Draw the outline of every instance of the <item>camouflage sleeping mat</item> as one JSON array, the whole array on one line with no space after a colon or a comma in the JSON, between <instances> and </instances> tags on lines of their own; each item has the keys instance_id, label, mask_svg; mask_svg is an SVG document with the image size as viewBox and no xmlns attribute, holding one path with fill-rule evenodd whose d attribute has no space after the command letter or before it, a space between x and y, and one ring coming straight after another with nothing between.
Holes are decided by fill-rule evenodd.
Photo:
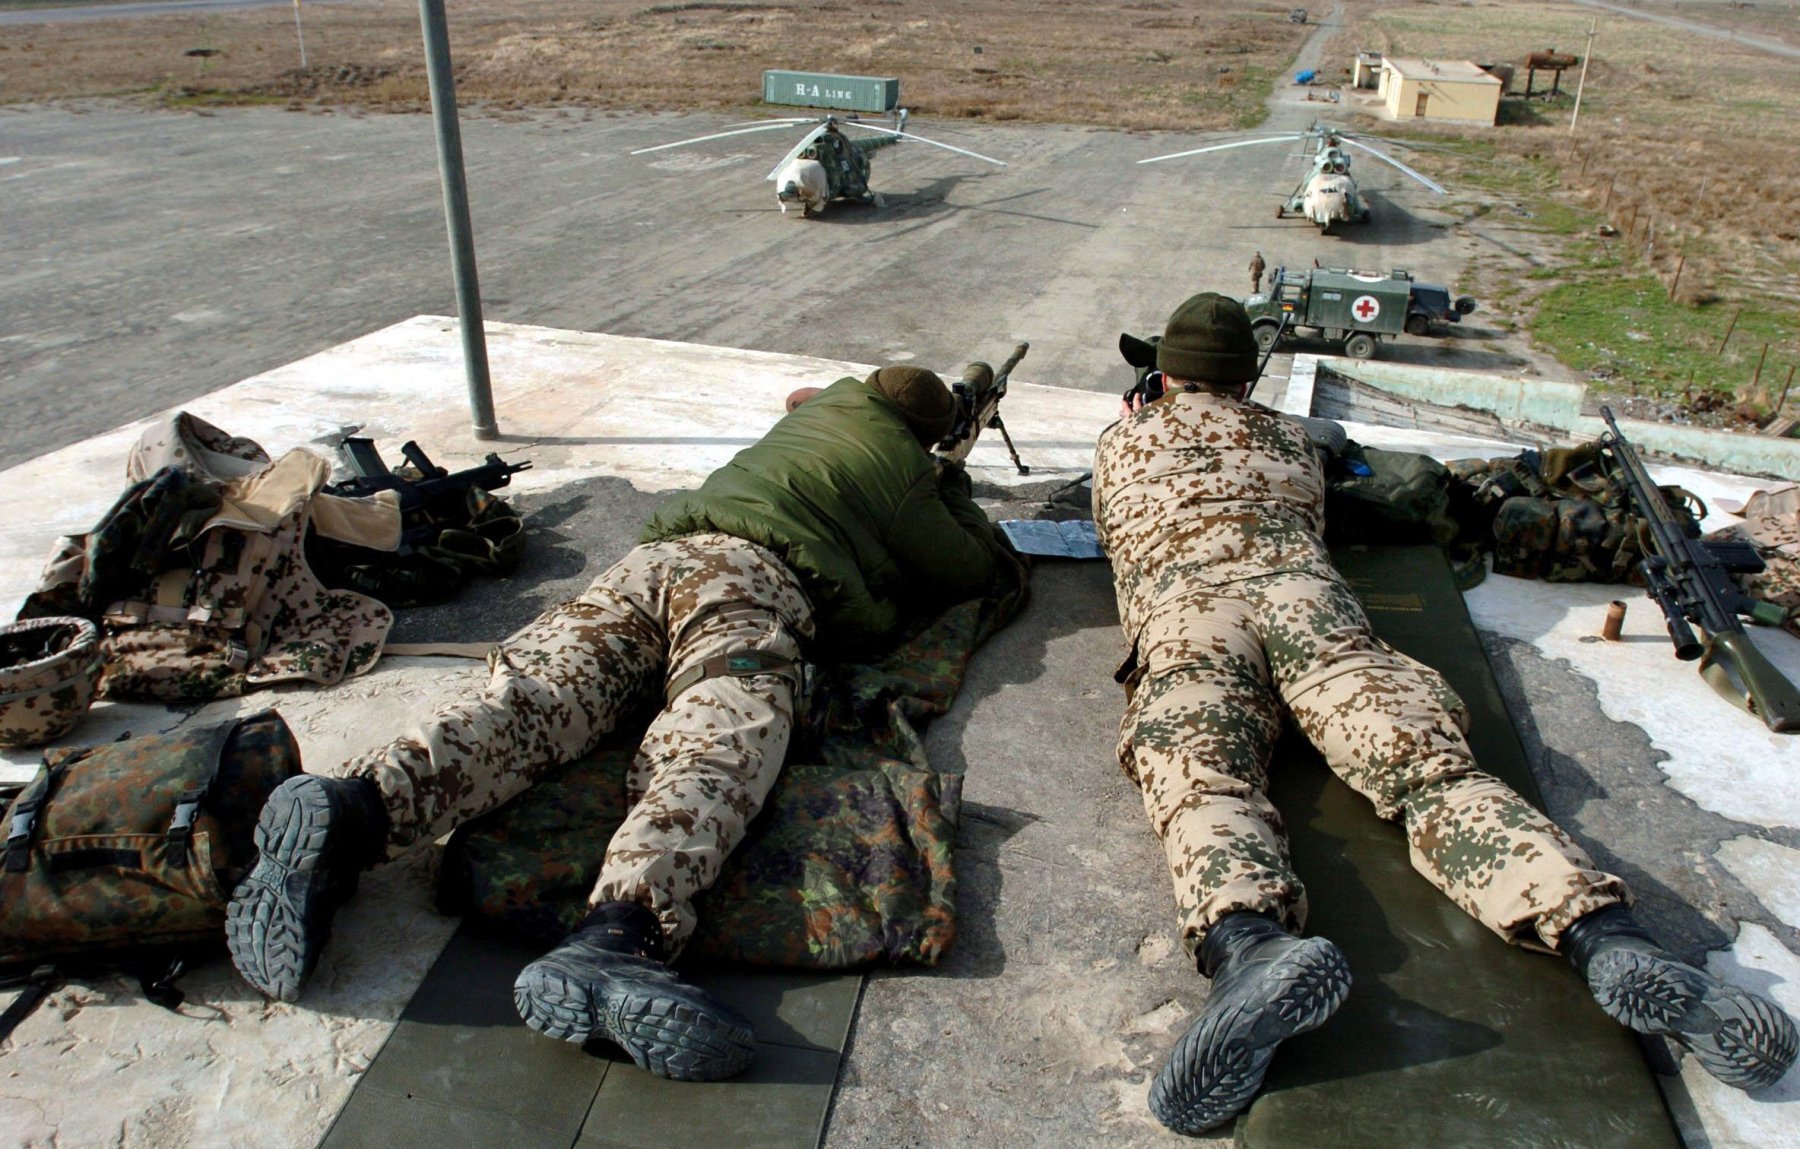
<instances>
[{"instance_id":1,"label":"camouflage sleeping mat","mask_svg":"<svg viewBox=\"0 0 1800 1149\"><path fill-rule=\"evenodd\" d=\"M925 758L923 724L950 709L972 652L1015 613L1019 602L1010 597L954 607L876 663L819 668L807 717L776 787L715 886L696 903L701 923L685 954L690 961L762 968L835 971L881 963L935 965L955 934L953 854L962 777L935 772ZM439 887L440 906L544 945L559 941L580 918L610 837L623 821L625 771L642 732L641 725L541 781L505 807L456 831L446 854Z\"/></svg>"},{"instance_id":2,"label":"camouflage sleeping mat","mask_svg":"<svg viewBox=\"0 0 1800 1149\"><path fill-rule=\"evenodd\" d=\"M1326 1129L1333 1149L1410 1149L1440 1146L1483 1149L1557 1145L1601 1149L1677 1149L1681 1143L1637 1038L1602 1014L1567 961L1505 944L1411 870L1404 834L1333 777L1309 745L1290 733L1278 746L1270 793L1288 828L1294 863L1310 888L1309 932L1332 938L1346 952L1355 976L1354 991L1329 1025L1281 1045L1261 1094L1235 1127L1240 1149L1313 1149ZM1542 802L1520 741L1443 552L1432 546L1337 546L1333 559L1363 603L1376 632L1398 648L1440 670L1471 708L1471 748L1481 765L1541 808Z\"/></svg>"}]
</instances>

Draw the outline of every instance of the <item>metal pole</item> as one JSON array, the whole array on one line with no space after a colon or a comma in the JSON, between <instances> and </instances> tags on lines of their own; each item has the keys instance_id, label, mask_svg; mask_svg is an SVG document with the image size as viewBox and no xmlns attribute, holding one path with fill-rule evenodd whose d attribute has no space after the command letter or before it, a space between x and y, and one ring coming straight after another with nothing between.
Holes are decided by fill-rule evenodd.
<instances>
[{"instance_id":1,"label":"metal pole","mask_svg":"<svg viewBox=\"0 0 1800 1149\"><path fill-rule=\"evenodd\" d=\"M419 0L452 264L467 377L474 437L483 441L499 437L495 420L472 233L443 0Z\"/></svg>"},{"instance_id":2,"label":"metal pole","mask_svg":"<svg viewBox=\"0 0 1800 1149\"><path fill-rule=\"evenodd\" d=\"M1597 16L1592 20L1582 61L1582 68L1579 80L1577 93L1571 117L1570 134L1573 135L1578 120L1589 62L1592 54L1592 45L1597 29Z\"/></svg>"},{"instance_id":3,"label":"metal pole","mask_svg":"<svg viewBox=\"0 0 1800 1149\"><path fill-rule=\"evenodd\" d=\"M301 20L300 0L293 0L295 20L301 67L304 71L307 67L307 57Z\"/></svg>"}]
</instances>

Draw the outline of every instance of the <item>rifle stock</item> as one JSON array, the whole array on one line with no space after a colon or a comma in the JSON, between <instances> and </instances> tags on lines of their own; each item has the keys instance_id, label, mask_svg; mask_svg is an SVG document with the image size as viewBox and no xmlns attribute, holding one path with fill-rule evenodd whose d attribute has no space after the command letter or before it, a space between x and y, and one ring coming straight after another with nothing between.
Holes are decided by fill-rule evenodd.
<instances>
[{"instance_id":1,"label":"rifle stock","mask_svg":"<svg viewBox=\"0 0 1800 1149\"><path fill-rule=\"evenodd\" d=\"M1632 445L1625 439L1609 406L1600 409L1609 430L1600 443L1612 458L1632 506L1645 522L1651 551L1639 565L1649 595L1663 611L1678 659L1699 659L1700 672L1715 689L1765 722L1773 732L1800 732L1800 691L1759 651L1737 617L1741 614L1763 617L1757 603L1738 588L1731 571L1757 568L1722 562L1718 551L1684 533ZM1700 642L1689 623L1698 625L1706 638Z\"/></svg>"},{"instance_id":2,"label":"rifle stock","mask_svg":"<svg viewBox=\"0 0 1800 1149\"><path fill-rule=\"evenodd\" d=\"M1722 693L1728 693L1751 713L1762 719L1771 731L1783 733L1800 732L1800 693L1753 643L1746 633L1739 629L1710 636L1699 665L1700 672Z\"/></svg>"}]
</instances>

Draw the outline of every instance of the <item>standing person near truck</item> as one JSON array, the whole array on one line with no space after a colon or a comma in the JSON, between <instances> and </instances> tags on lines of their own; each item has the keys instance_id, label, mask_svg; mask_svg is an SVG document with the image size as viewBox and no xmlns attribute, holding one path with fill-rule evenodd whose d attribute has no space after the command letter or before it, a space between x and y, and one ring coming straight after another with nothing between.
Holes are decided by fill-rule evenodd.
<instances>
[{"instance_id":1,"label":"standing person near truck","mask_svg":"<svg viewBox=\"0 0 1800 1149\"><path fill-rule=\"evenodd\" d=\"M1119 763L1138 786L1173 877L1184 944L1212 985L1208 1001L1151 1086L1150 1108L1171 1129L1195 1135L1232 1117L1255 1097L1278 1043L1324 1024L1348 996L1352 979L1344 954L1328 938L1300 938L1308 904L1276 812L1263 791L1275 740L1288 714L1339 777L1406 828L1414 867L1470 914L1508 941L1538 943L1570 958L1606 1013L1639 1033L1670 1035L1722 1081L1747 1090L1774 1084L1792 1064L1800 1037L1780 1007L1676 959L1633 920L1623 879L1599 870L1568 834L1475 763L1464 738L1462 706L1440 676L1374 637L1360 604L1333 566L1322 540L1325 482L1317 454L1302 426L1244 398L1259 371L1257 349L1243 305L1216 294L1187 299L1171 316L1156 354L1167 392L1101 433L1093 473L1096 529L1109 558L1130 655L1118 674L1128 696L1118 744Z\"/></svg>"},{"instance_id":2,"label":"standing person near truck","mask_svg":"<svg viewBox=\"0 0 1800 1149\"><path fill-rule=\"evenodd\" d=\"M1248 270L1252 280L1252 295L1261 292L1261 282L1266 266L1261 252L1257 250L1248 264Z\"/></svg>"},{"instance_id":3,"label":"standing person near truck","mask_svg":"<svg viewBox=\"0 0 1800 1149\"><path fill-rule=\"evenodd\" d=\"M491 679L479 696L453 700L384 748L359 756L327 776L301 775L275 790L257 822L258 865L232 896L226 938L236 967L252 985L273 998L295 1000L323 948L334 911L354 891L359 871L500 805L552 768L588 753L628 714L657 709L627 778L629 813L612 840L593 843L603 860L585 920L564 942L518 975L513 998L525 1023L555 1038L614 1041L648 1072L679 1080L715 1080L741 1072L753 1056L754 1036L748 1022L668 968L696 927L695 896L711 886L782 770L803 679L802 657L865 660L894 642L907 623L988 593L1000 571L1013 571L961 465L938 462L928 451L953 428L958 403L936 374L916 367L890 365L863 379L845 378L802 400L759 441L655 513L636 547L573 601L554 607L499 645L490 657Z\"/></svg>"}]
</instances>

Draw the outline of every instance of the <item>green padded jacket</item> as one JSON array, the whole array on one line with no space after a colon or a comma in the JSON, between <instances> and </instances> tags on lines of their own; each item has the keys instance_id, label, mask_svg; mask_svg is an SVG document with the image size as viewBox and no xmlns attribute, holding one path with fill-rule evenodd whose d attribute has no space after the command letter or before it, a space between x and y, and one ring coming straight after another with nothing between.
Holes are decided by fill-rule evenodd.
<instances>
[{"instance_id":1,"label":"green padded jacket","mask_svg":"<svg viewBox=\"0 0 1800 1149\"><path fill-rule=\"evenodd\" d=\"M709 476L697 491L672 497L658 508L640 537L646 543L715 531L753 542L776 553L801 581L816 612L815 658L862 658L893 643L906 620L936 613L957 602L985 595L993 587L999 543L985 513L972 501L967 474L959 467L942 468L917 440L892 402L861 380L844 377L780 420L766 435Z\"/></svg>"}]
</instances>

